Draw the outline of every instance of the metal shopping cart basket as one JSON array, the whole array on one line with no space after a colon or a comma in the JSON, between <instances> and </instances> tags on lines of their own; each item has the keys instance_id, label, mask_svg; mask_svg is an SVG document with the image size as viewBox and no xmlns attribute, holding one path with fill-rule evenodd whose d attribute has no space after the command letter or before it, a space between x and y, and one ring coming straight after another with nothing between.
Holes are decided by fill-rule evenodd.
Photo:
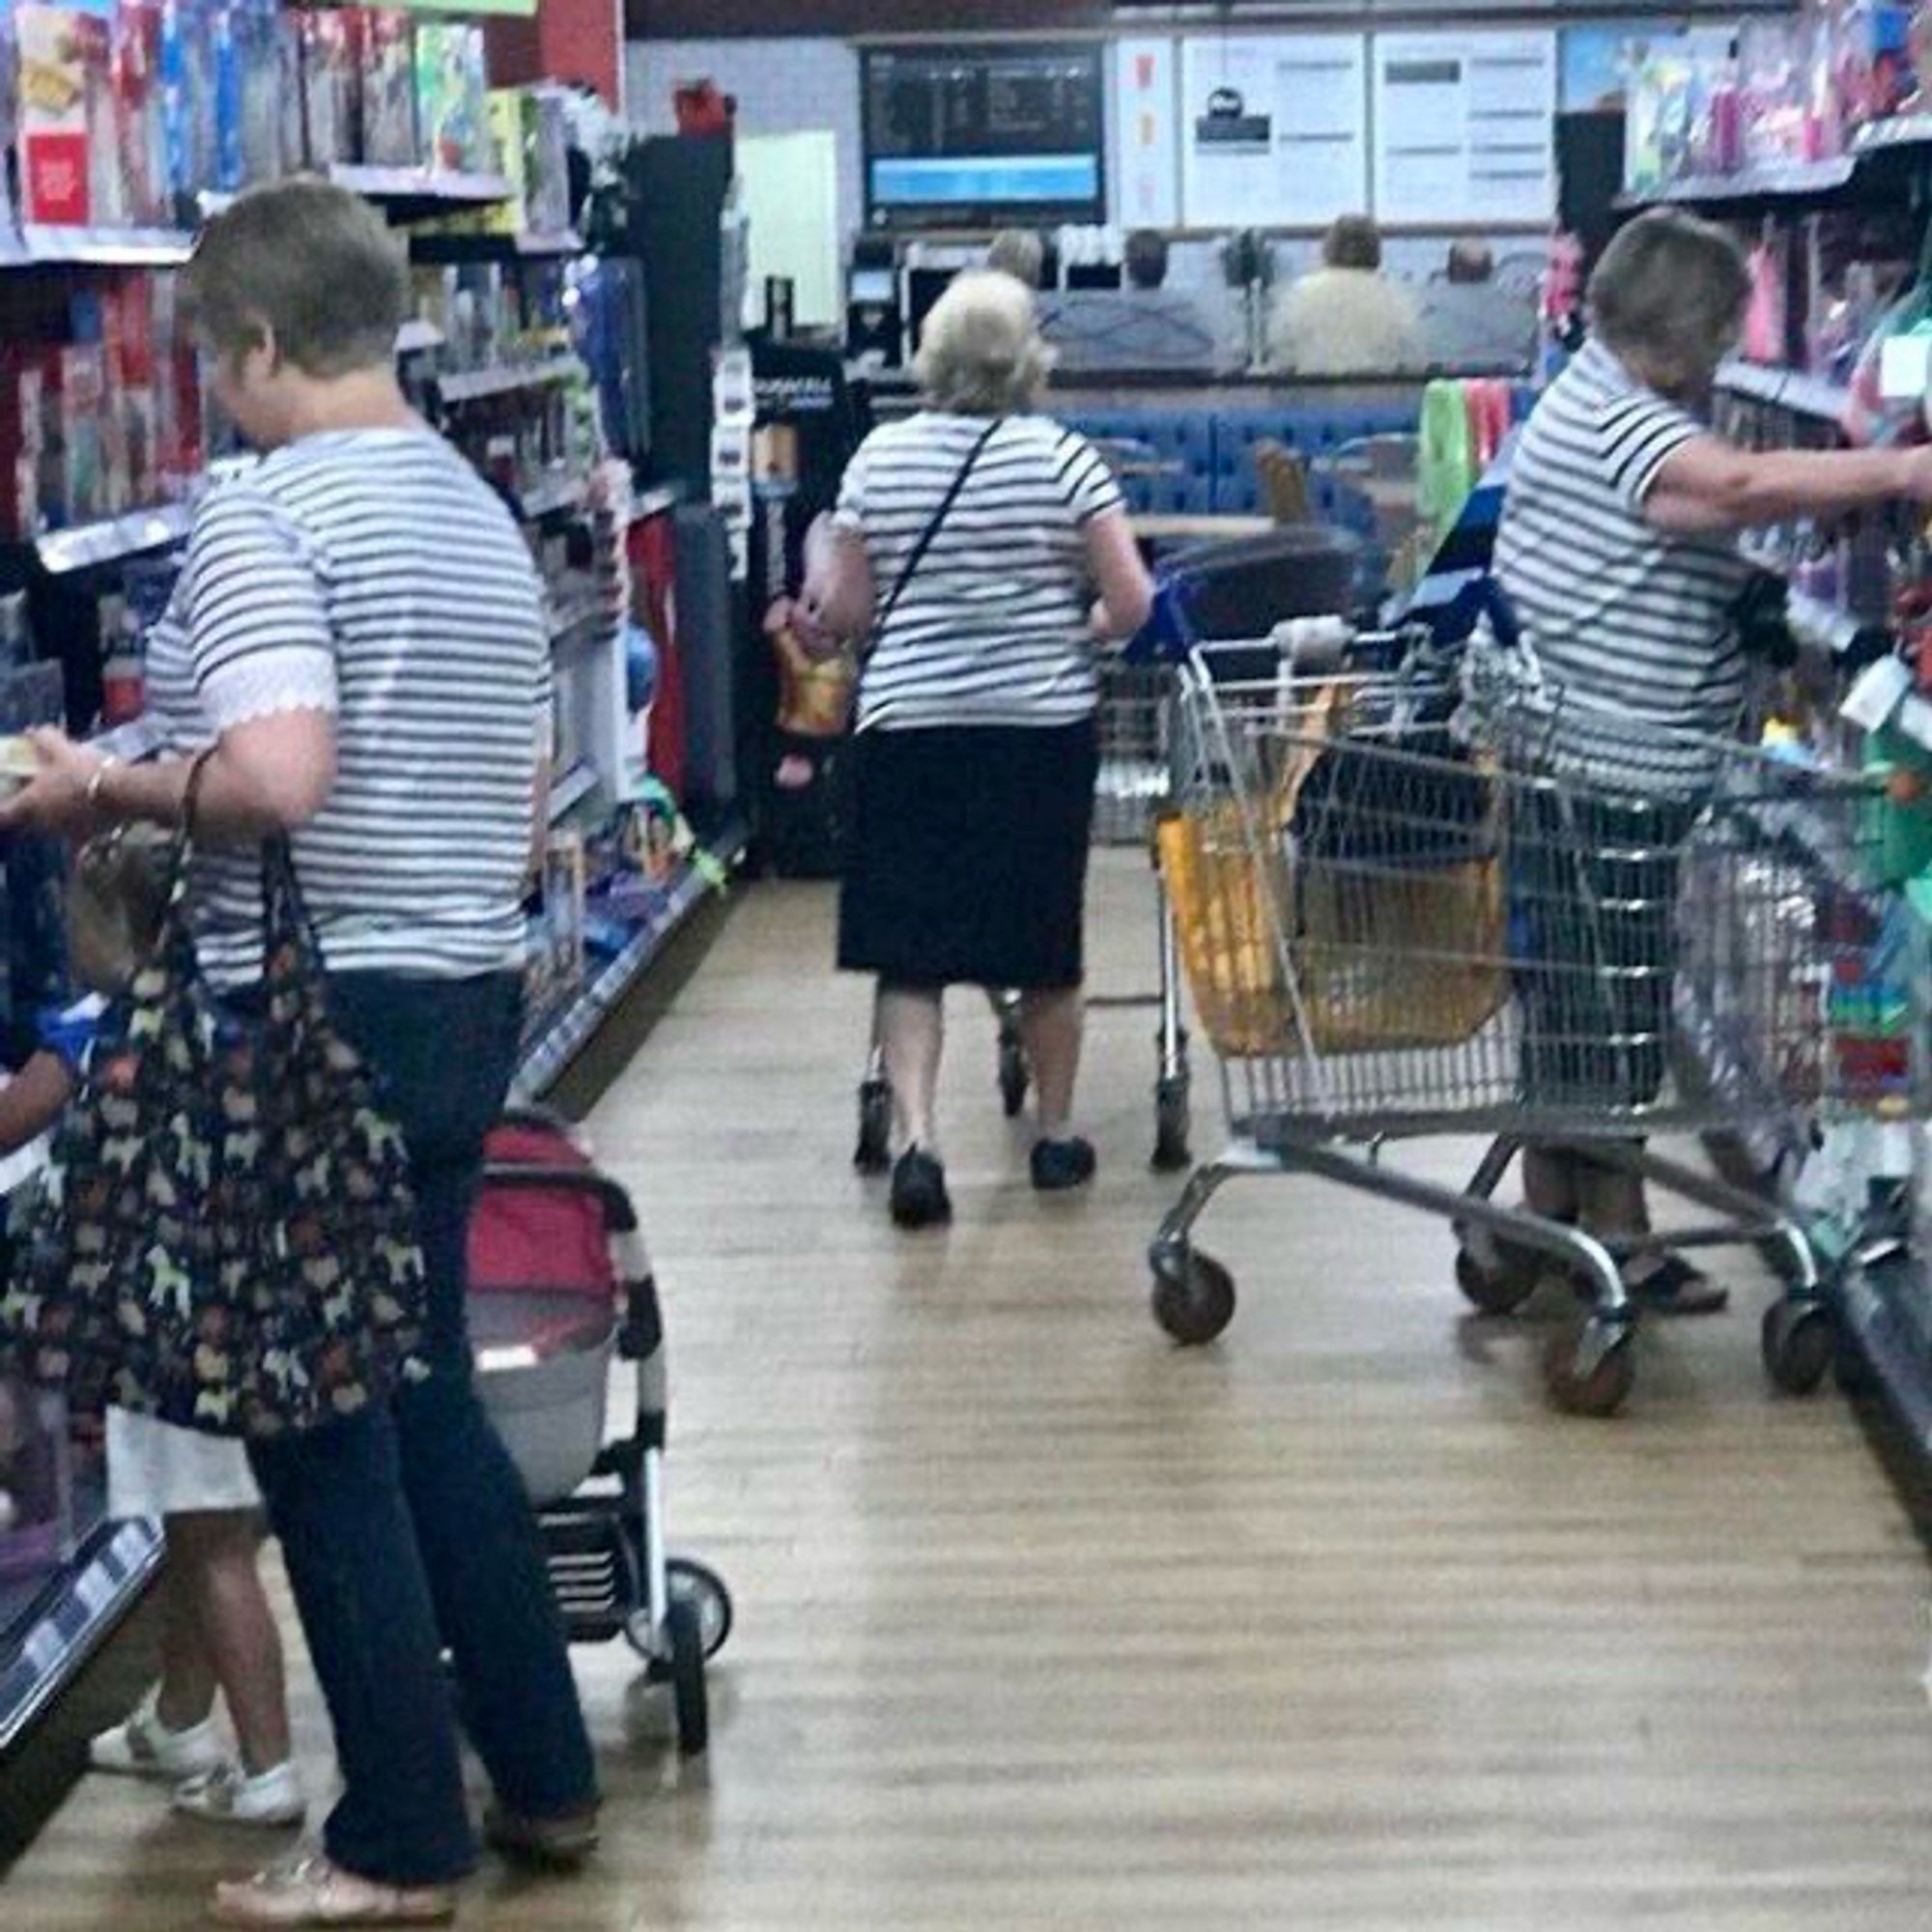
<instances>
[{"instance_id":1,"label":"metal shopping cart basket","mask_svg":"<svg viewBox=\"0 0 1932 1932\"><path fill-rule=\"evenodd\" d=\"M1173 772L1174 701L1179 680L1173 665L1108 659L1100 668L1097 717L1099 754L1093 834L1095 846L1147 845L1169 797ZM1152 1009L1158 1013L1152 1165L1159 1171L1176 1172L1190 1165L1191 1085L1181 1010L1179 970L1163 891L1156 871L1152 890L1157 983L1151 992L1092 998L1093 1010ZM876 1037L859 1092L860 1123L855 1164L863 1173L883 1173L890 1164L893 1094ZM1018 997L1008 989L989 989L988 998L998 1025L997 1080L1005 1114L1016 1120L1025 1105L1032 1081L1020 1031Z\"/></svg>"},{"instance_id":2,"label":"metal shopping cart basket","mask_svg":"<svg viewBox=\"0 0 1932 1932\"><path fill-rule=\"evenodd\" d=\"M1922 1115L1921 961L1910 916L1866 886L1865 852L1885 802L1855 778L1831 778L1719 740L1667 734L1567 700L1497 652L1454 658L1388 637L1366 639L1335 674L1220 683L1201 652L1182 674L1177 710L1174 812L1159 826L1158 848L1195 1006L1219 1060L1231 1145L1196 1172L1151 1245L1156 1320L1181 1343L1212 1340L1236 1311L1233 1277L1192 1242L1196 1221L1234 1177L1300 1171L1445 1217L1459 1233L1459 1284L1481 1311L1514 1311L1554 1271L1577 1288L1581 1312L1552 1339L1546 1364L1551 1397L1569 1410L1606 1415L1622 1406L1634 1382L1635 1313L1617 1265L1634 1248L1495 1202L1516 1152L1533 1141L1653 1181L1712 1218L1668 1236L1677 1248L1763 1243L1779 1263L1787 1291L1763 1326L1766 1366L1784 1388L1814 1387L1831 1362L1833 1333L1819 1269L1801 1229L1774 1207L1646 1146L1647 1134L1802 1126L1834 1110ZM1465 1190L1439 1186L1381 1160L1385 1143L1449 1132L1492 1139Z\"/></svg>"}]
</instances>

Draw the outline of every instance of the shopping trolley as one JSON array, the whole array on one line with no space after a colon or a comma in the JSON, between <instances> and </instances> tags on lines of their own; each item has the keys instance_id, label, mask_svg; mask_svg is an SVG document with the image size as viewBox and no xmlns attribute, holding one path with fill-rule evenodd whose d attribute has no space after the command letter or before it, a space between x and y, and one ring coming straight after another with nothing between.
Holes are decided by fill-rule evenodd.
<instances>
[{"instance_id":1,"label":"shopping trolley","mask_svg":"<svg viewBox=\"0 0 1932 1932\"><path fill-rule=\"evenodd\" d=\"M1803 1232L1776 1207L1653 1150L1641 1136L1775 1126L1791 1142L1822 1116L1923 1113L1921 949L1905 909L1866 884L1888 803L1856 777L1830 777L1730 743L1655 730L1566 698L1500 650L1451 657L1416 639L1362 638L1337 672L1227 683L1200 651L1180 675L1172 814L1159 828L1158 848L1197 1013L1217 1053L1231 1143L1196 1172L1151 1246L1155 1319L1179 1342L1207 1343L1232 1321L1236 1297L1230 1271L1193 1244L1198 1218L1234 1177L1300 1172L1442 1216L1457 1230L1459 1285L1484 1313L1515 1311L1554 1272L1582 1303L1546 1352L1550 1396L1573 1412L1610 1414L1634 1384L1635 1310L1618 1266L1634 1248L1495 1201L1513 1157L1530 1142L1589 1157L1598 1170L1644 1178L1710 1217L1667 1236L1674 1248L1761 1243L1779 1264L1786 1292L1763 1322L1765 1365L1781 1388L1810 1390L1830 1367L1834 1340L1820 1270ZM1482 1133L1492 1144L1461 1192L1407 1174L1381 1158L1389 1143L1444 1133Z\"/></svg>"},{"instance_id":2,"label":"shopping trolley","mask_svg":"<svg viewBox=\"0 0 1932 1932\"><path fill-rule=\"evenodd\" d=\"M1176 671L1170 665L1109 659L1100 668L1097 717L1099 748L1093 837L1096 846L1149 846L1153 827L1167 801L1174 768L1172 742ZM1090 998L1090 1010L1151 1009L1157 1012L1153 1165L1157 1171L1176 1172L1190 1165L1191 1088L1187 1038L1182 1020L1179 962L1158 870L1153 871L1156 984L1152 992ZM864 1174L883 1173L890 1165L893 1094L876 1031L859 1094L859 1132L854 1163ZM1019 997L1009 989L988 989L988 1000L997 1024L997 1081L1005 1115L1016 1120L1026 1104L1032 1079L1020 1029Z\"/></svg>"}]
</instances>

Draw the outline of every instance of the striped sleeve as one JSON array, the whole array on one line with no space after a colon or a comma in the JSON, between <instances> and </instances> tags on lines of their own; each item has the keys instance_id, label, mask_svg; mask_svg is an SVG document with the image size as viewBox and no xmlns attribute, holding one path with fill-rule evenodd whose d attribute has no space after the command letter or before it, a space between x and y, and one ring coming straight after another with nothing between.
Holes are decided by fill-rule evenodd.
<instances>
[{"instance_id":1,"label":"striped sleeve","mask_svg":"<svg viewBox=\"0 0 1932 1932\"><path fill-rule=\"evenodd\" d=\"M1638 393L1616 398L1604 409L1600 426L1605 463L1615 490L1632 512L1640 514L1664 462L1688 443L1706 433L1697 420L1682 409L1652 394Z\"/></svg>"},{"instance_id":2,"label":"striped sleeve","mask_svg":"<svg viewBox=\"0 0 1932 1932\"><path fill-rule=\"evenodd\" d=\"M1111 469L1087 439L1070 431L1065 436L1059 454L1057 484L1077 526L1084 527L1099 516L1125 508L1123 495Z\"/></svg>"},{"instance_id":3,"label":"striped sleeve","mask_svg":"<svg viewBox=\"0 0 1932 1932\"><path fill-rule=\"evenodd\" d=\"M245 483L234 483L213 492L197 515L188 548L186 615L193 678L206 717L216 732L275 713L310 709L334 714L338 708L336 659L322 582L311 547L283 509Z\"/></svg>"}]
</instances>

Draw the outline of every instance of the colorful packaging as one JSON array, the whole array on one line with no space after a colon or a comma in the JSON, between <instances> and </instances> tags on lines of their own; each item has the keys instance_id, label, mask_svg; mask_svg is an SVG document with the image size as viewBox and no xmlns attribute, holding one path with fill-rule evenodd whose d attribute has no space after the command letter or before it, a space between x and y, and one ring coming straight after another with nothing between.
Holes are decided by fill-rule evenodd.
<instances>
[{"instance_id":1,"label":"colorful packaging","mask_svg":"<svg viewBox=\"0 0 1932 1932\"><path fill-rule=\"evenodd\" d=\"M408 14L392 9L367 11L363 19L362 72L362 157L372 165L414 166L419 158L416 105L415 26Z\"/></svg>"},{"instance_id":2,"label":"colorful packaging","mask_svg":"<svg viewBox=\"0 0 1932 1932\"><path fill-rule=\"evenodd\" d=\"M164 225L171 216L168 192L165 131L160 76L160 10L156 0L121 0L112 24L111 71L122 195L128 219L138 225Z\"/></svg>"},{"instance_id":3,"label":"colorful packaging","mask_svg":"<svg viewBox=\"0 0 1932 1932\"><path fill-rule=\"evenodd\" d=\"M224 193L236 193L242 185L243 45L246 32L238 5L215 4L208 16L213 134L212 186Z\"/></svg>"},{"instance_id":4,"label":"colorful packaging","mask_svg":"<svg viewBox=\"0 0 1932 1932\"><path fill-rule=\"evenodd\" d=\"M109 46L106 21L72 9L29 4L15 9L19 75L18 129L22 208L27 222L85 226L95 219L93 167L90 154L91 115L111 96L107 83Z\"/></svg>"},{"instance_id":5,"label":"colorful packaging","mask_svg":"<svg viewBox=\"0 0 1932 1932\"><path fill-rule=\"evenodd\" d=\"M570 228L571 214L568 155L568 122L566 99L560 89L541 88L524 94L524 116L526 193L531 231L546 235L560 234Z\"/></svg>"},{"instance_id":6,"label":"colorful packaging","mask_svg":"<svg viewBox=\"0 0 1932 1932\"><path fill-rule=\"evenodd\" d=\"M49 512L67 525L88 524L104 514L102 417L105 385L103 351L96 344L71 344L55 352L55 392L51 415L57 431L49 440L49 454L54 457L58 482L58 499Z\"/></svg>"},{"instance_id":7,"label":"colorful packaging","mask_svg":"<svg viewBox=\"0 0 1932 1932\"><path fill-rule=\"evenodd\" d=\"M431 167L451 171L473 171L483 166L486 142L486 80L481 29L423 21L416 30L417 114L423 156Z\"/></svg>"},{"instance_id":8,"label":"colorful packaging","mask_svg":"<svg viewBox=\"0 0 1932 1932\"><path fill-rule=\"evenodd\" d=\"M352 14L329 12L306 12L300 16L301 36L302 95L309 166L323 169L333 163L354 161L359 154L358 101L359 90Z\"/></svg>"},{"instance_id":9,"label":"colorful packaging","mask_svg":"<svg viewBox=\"0 0 1932 1932\"><path fill-rule=\"evenodd\" d=\"M241 109L242 178L248 185L275 180L285 172L285 124L292 122L299 130L299 113L284 115L284 100L298 101L298 90L282 95L282 23L275 0L245 0L239 10L242 104Z\"/></svg>"},{"instance_id":10,"label":"colorful packaging","mask_svg":"<svg viewBox=\"0 0 1932 1932\"><path fill-rule=\"evenodd\" d=\"M158 68L165 197L171 202L192 195L199 185L195 169L193 65L188 49L193 28L188 0L162 0L158 28Z\"/></svg>"}]
</instances>

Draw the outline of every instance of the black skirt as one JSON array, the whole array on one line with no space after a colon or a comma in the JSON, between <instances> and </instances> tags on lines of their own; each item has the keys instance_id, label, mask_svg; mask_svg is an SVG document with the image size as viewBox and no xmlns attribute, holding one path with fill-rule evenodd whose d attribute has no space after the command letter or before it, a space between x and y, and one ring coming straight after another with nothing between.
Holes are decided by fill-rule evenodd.
<instances>
[{"instance_id":1,"label":"black skirt","mask_svg":"<svg viewBox=\"0 0 1932 1932\"><path fill-rule=\"evenodd\" d=\"M855 816L840 905L838 965L911 988L963 984L1039 991L1074 988L1083 980L1085 889L1098 759L1096 727L1092 720L1048 729L982 726L868 731L856 740Z\"/></svg>"}]
</instances>

